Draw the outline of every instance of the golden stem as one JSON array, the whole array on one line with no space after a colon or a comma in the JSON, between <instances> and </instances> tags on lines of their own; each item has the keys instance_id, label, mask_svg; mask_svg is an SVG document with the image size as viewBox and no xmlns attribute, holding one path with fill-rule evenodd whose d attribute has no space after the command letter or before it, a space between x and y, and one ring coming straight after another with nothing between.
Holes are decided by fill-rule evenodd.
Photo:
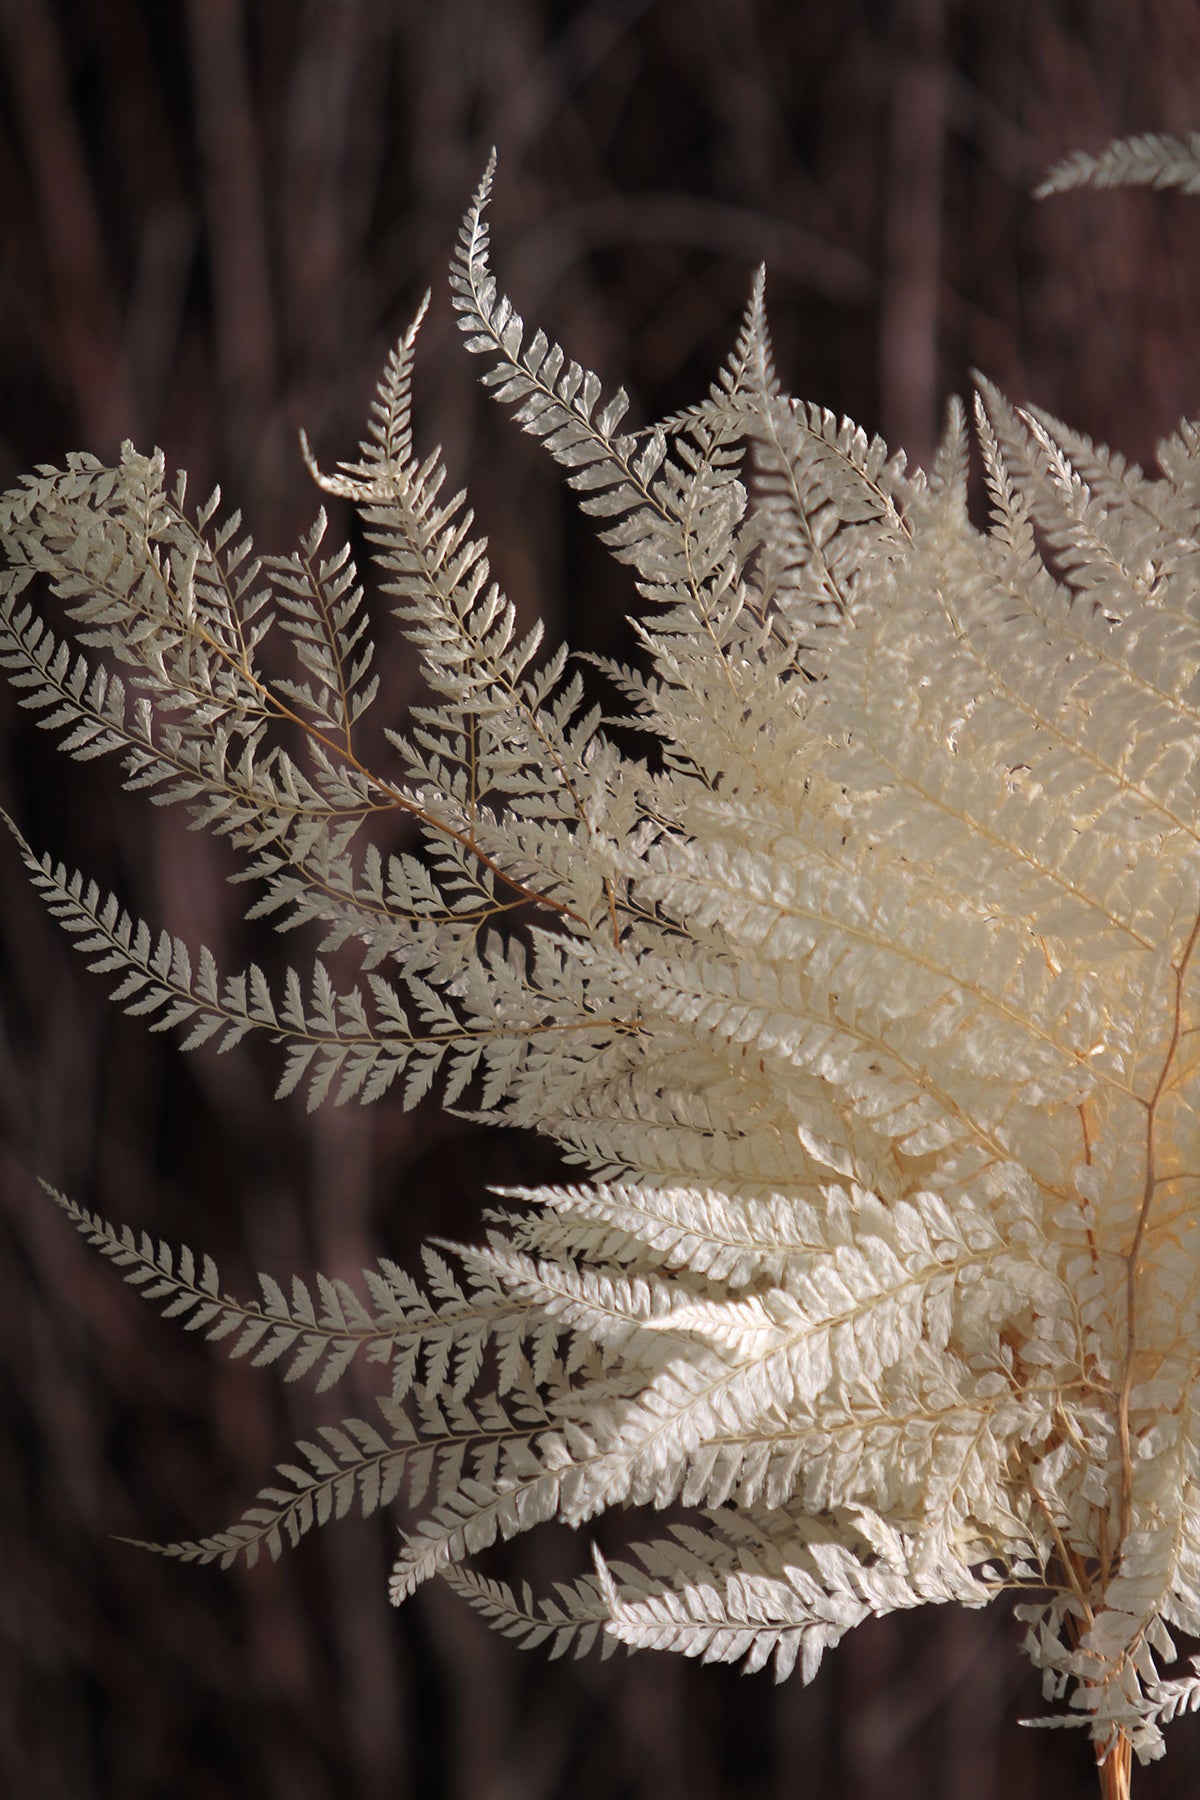
<instances>
[{"instance_id":1,"label":"golden stem","mask_svg":"<svg viewBox=\"0 0 1200 1800\"><path fill-rule=\"evenodd\" d=\"M1118 1731L1105 1750L1098 1750L1097 1762L1100 1784L1101 1800L1131 1800L1132 1746L1130 1738L1122 1731Z\"/></svg>"}]
</instances>

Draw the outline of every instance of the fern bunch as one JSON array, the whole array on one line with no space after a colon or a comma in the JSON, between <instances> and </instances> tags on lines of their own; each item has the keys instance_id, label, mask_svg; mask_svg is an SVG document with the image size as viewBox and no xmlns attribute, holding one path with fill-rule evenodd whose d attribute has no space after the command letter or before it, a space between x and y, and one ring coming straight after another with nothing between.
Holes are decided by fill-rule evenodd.
<instances>
[{"instance_id":1,"label":"fern bunch","mask_svg":"<svg viewBox=\"0 0 1200 1800\"><path fill-rule=\"evenodd\" d=\"M1161 1754L1163 1723L1200 1700L1196 1676L1169 1676L1174 1631L1200 1635L1200 1266L1195 1238L1200 1004L1200 431L1187 425L1160 447L1158 477L980 384L974 424L992 515L982 530L967 511L967 415L956 403L928 477L849 424L785 396L773 370L760 277L729 360L704 401L645 433L622 430L628 403L523 322L491 273L485 217L490 169L465 221L450 283L460 326L492 392L559 463L642 598L640 668L602 664L634 724L657 740L655 765L616 747L563 653L518 632L463 497L411 442L410 387L418 318L389 361L357 459L315 479L359 508L396 616L430 689L378 770L359 758L359 721L378 700L360 588L346 552L324 553L324 515L291 558L258 560L215 498L192 512L158 455L40 470L2 500L1 658L25 703L77 758L116 754L128 783L232 841L259 887L253 909L361 950L362 982L341 990L320 959L273 991L259 968L228 973L18 840L34 883L125 1008L222 1050L257 1030L285 1046L280 1092L373 1101L399 1079L406 1105L427 1092L548 1134L588 1173L585 1184L503 1193L482 1246L430 1246L423 1285L385 1262L363 1279L230 1299L213 1268L60 1201L87 1238L166 1312L256 1361L332 1384L359 1354L391 1371L378 1422L352 1419L305 1444L231 1530L164 1548L188 1560L253 1559L329 1518L405 1498L419 1512L392 1573L394 1599L441 1574L505 1634L556 1653L619 1642L812 1676L825 1649L865 1617L936 1601L978 1606L1013 1588L1059 1722L1088 1728L1114 1794L1129 1757ZM693 1517L540 1601L474 1572L472 1554L549 1518L581 1526L608 1508L681 1506ZM425 854L385 856L376 846L380 814L415 820ZM69 645L27 597L38 576L80 628ZM271 633L291 647L291 676L262 654Z\"/></svg>"}]
</instances>

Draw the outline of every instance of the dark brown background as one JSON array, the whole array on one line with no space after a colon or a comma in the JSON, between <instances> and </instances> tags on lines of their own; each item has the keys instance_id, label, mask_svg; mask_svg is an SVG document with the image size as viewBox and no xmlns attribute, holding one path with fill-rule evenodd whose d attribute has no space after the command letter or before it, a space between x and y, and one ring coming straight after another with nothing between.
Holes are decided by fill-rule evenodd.
<instances>
[{"instance_id":1,"label":"dark brown background","mask_svg":"<svg viewBox=\"0 0 1200 1800\"><path fill-rule=\"evenodd\" d=\"M947 391L965 389L971 365L1143 459L1200 388L1200 210L1174 195L1027 197L1048 160L1124 131L1200 127L1200 12L1191 0L791 0L0 0L0 480L78 446L109 457L126 434L243 506L264 549L284 550L316 509L294 443L302 419L326 461L351 452L384 351L433 281L419 385L419 427L471 489L508 591L581 647L625 650L629 585L573 520L556 478L479 393L446 304L444 270L459 218L493 141L502 153L494 216L497 264L521 307L655 415L696 397L729 345L755 262L766 259L779 366L794 388L926 456ZM476 1131L429 1108L304 1112L270 1100L278 1065L269 1049L190 1058L111 1011L0 845L4 969L0 1043L0 1792L41 1800L661 1800L827 1796L834 1800L1064 1800L1093 1791L1083 1738L1021 1731L1014 1721L1041 1704L1008 1614L931 1613L860 1629L807 1690L649 1655L553 1666L496 1638L455 1598L435 1588L393 1614L383 1591L395 1533L388 1521L343 1524L253 1574L186 1570L115 1543L112 1535L193 1536L229 1522L297 1432L368 1404L369 1383L326 1400L225 1362L142 1307L37 1193L39 1172L107 1214L213 1251L229 1288L247 1290L251 1270L352 1272L379 1251L409 1259L425 1231L470 1232L487 1182L541 1178L556 1167L546 1146ZM267 949L242 925L223 854L115 790L116 765L66 765L5 697L0 798L35 839L232 966ZM1137 1778L1146 1798L1200 1795L1196 1730L1179 1725L1166 1763ZM494 1563L543 1584L582 1560L571 1534L546 1531ZM380 712L401 717L412 677L391 639Z\"/></svg>"}]
</instances>

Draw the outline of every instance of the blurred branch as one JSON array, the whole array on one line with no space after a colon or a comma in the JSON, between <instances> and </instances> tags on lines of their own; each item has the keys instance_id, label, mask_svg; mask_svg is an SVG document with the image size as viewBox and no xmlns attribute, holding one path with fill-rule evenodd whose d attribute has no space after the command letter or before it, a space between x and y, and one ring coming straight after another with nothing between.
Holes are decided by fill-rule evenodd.
<instances>
[{"instance_id":1,"label":"blurred branch","mask_svg":"<svg viewBox=\"0 0 1200 1800\"><path fill-rule=\"evenodd\" d=\"M65 374L90 442L99 446L115 444L131 429L133 412L120 347L119 315L93 181L70 97L60 32L47 0L0 0L0 38L9 72L19 135L38 212L51 305L44 326L46 364Z\"/></svg>"},{"instance_id":2,"label":"blurred branch","mask_svg":"<svg viewBox=\"0 0 1200 1800\"><path fill-rule=\"evenodd\" d=\"M948 77L945 58L943 0L904 0L893 9L893 32L896 52L891 84L884 228L884 262L880 309L881 408L884 434L891 445L904 447L911 460L927 466L935 443L941 399L938 362L940 293L943 276L943 171Z\"/></svg>"}]
</instances>

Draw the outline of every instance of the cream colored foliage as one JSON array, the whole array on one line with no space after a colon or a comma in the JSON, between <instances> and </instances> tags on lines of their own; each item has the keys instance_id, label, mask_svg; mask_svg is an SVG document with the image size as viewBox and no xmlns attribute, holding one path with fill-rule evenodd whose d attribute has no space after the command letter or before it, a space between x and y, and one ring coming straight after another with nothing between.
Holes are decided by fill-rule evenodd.
<instances>
[{"instance_id":1,"label":"cream colored foliage","mask_svg":"<svg viewBox=\"0 0 1200 1800\"><path fill-rule=\"evenodd\" d=\"M319 482L359 506L398 616L434 694L376 771L359 761L355 727L376 696L356 579L344 552L322 560L323 520L293 559L262 563L131 449L115 471L76 456L4 497L3 658L23 697L76 755L122 754L129 783L183 805L249 855L264 910L362 949L363 984L338 992L321 962L274 994L257 968L231 976L22 844L34 882L127 1007L223 1048L257 1029L288 1045L281 1090L374 1100L398 1077L410 1104L439 1079L445 1099L550 1134L589 1176L588 1183L506 1195L482 1247L429 1249L423 1287L392 1265L287 1296L269 1279L253 1305L224 1296L215 1270L62 1204L146 1294L239 1353L333 1382L360 1352L393 1372L380 1419L322 1432L232 1530L168 1549L191 1560L252 1556L332 1516L406 1495L419 1514L392 1577L395 1598L440 1572L510 1636L560 1652L607 1638L812 1675L825 1648L870 1613L1020 1590L1032 1657L1097 1741L1159 1753L1161 1723L1196 1701L1192 1677L1162 1679L1172 1627L1200 1630L1197 936L1200 932L1200 439L1190 426L1164 447L1157 478L982 386L975 429L992 511L987 530L968 516L966 419L957 405L928 479L850 425L784 397L772 369L759 282L731 359L705 402L650 432L622 432L626 403L521 321L490 273L483 185L464 227L451 287L469 349L487 357L485 381L561 464L641 592L642 665L605 674L662 751L659 770L614 746L565 661L524 639L438 458L414 453L408 417L415 324L389 363L359 459ZM472 1552L542 1521L683 1503L697 1518L539 1603L466 1567ZM360 840L379 812L415 817L429 853L387 858ZM41 574L84 631L65 649L26 598ZM258 648L273 628L292 642L295 679L264 674Z\"/></svg>"}]
</instances>

